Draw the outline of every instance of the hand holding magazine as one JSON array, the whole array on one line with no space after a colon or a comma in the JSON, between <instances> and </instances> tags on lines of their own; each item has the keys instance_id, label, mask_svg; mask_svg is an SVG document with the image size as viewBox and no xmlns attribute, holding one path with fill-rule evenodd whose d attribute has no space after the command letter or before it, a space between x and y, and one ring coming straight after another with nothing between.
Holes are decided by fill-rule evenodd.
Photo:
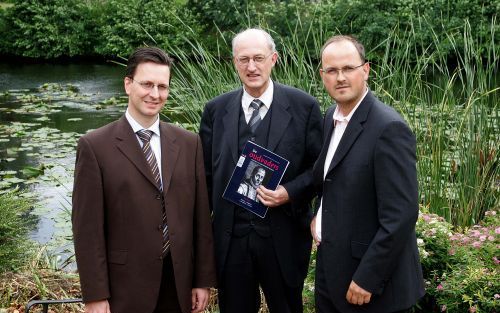
<instances>
[{"instance_id":1,"label":"hand holding magazine","mask_svg":"<svg viewBox=\"0 0 500 313\"><path fill-rule=\"evenodd\" d=\"M263 219L267 212L268 208L261 203L257 197L257 188L262 185L268 189L275 190L279 184L289 164L289 161L274 153L258 145L251 141L248 141L243 149L242 153L234 170L230 180L223 194L223 198L232 202L250 211Z\"/></svg>"}]
</instances>

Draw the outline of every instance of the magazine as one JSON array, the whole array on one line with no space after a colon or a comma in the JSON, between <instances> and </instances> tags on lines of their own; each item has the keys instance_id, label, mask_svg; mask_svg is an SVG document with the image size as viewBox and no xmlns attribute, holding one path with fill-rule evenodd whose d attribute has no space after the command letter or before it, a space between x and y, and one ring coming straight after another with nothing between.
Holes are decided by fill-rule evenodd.
<instances>
[{"instance_id":1,"label":"magazine","mask_svg":"<svg viewBox=\"0 0 500 313\"><path fill-rule=\"evenodd\" d=\"M259 201L257 197L257 188L262 185L268 189L275 190L279 184L289 164L289 161L278 155L258 145L249 140L245 145L229 182L222 197L248 210L262 218L266 216L268 208Z\"/></svg>"}]
</instances>

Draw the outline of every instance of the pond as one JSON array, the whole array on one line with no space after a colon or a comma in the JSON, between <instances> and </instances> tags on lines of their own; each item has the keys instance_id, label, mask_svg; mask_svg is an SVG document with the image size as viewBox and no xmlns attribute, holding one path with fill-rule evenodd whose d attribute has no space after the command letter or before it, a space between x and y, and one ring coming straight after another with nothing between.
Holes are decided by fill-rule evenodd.
<instances>
[{"instance_id":1,"label":"pond","mask_svg":"<svg viewBox=\"0 0 500 313\"><path fill-rule=\"evenodd\" d=\"M18 186L37 198L37 204L31 213L35 218L36 225L30 235L33 240L46 245L55 253L67 248L71 249L71 229L70 222L72 181L77 139L88 130L97 128L119 118L125 110L126 98L123 89L124 67L114 64L12 64L0 63L0 192Z\"/></svg>"}]
</instances>

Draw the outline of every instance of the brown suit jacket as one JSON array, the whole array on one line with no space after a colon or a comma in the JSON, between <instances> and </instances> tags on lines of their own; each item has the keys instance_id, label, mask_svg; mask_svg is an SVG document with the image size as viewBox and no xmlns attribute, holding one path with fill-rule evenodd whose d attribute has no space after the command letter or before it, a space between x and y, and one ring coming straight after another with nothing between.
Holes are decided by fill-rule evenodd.
<instances>
[{"instance_id":1,"label":"brown suit jacket","mask_svg":"<svg viewBox=\"0 0 500 313\"><path fill-rule=\"evenodd\" d=\"M161 196L144 156L137 138L124 116L118 120L81 137L78 144L73 195L73 211L72 218L75 249L84 302L109 299L112 313L135 312L152 312L158 300L163 261L161 257L162 241L162 213ZM215 286L214 252L201 143L197 135L161 121L160 126L161 141L163 190L171 245L170 250L179 302L184 313L191 312L191 288Z\"/></svg>"}]
</instances>

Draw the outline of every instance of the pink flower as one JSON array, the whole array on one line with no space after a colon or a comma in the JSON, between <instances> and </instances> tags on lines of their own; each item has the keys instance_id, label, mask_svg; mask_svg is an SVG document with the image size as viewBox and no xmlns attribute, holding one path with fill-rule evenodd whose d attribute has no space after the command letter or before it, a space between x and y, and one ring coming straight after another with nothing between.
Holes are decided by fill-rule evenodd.
<instances>
[{"instance_id":1,"label":"pink flower","mask_svg":"<svg viewBox=\"0 0 500 313\"><path fill-rule=\"evenodd\" d=\"M449 255L455 255L456 252L454 248L451 248L448 252Z\"/></svg>"},{"instance_id":2,"label":"pink flower","mask_svg":"<svg viewBox=\"0 0 500 313\"><path fill-rule=\"evenodd\" d=\"M445 312L447 310L447 306L446 305L442 305L441 308L441 312Z\"/></svg>"},{"instance_id":3,"label":"pink flower","mask_svg":"<svg viewBox=\"0 0 500 313\"><path fill-rule=\"evenodd\" d=\"M481 246L481 242L477 241L476 241L472 243L472 246L475 248L480 248Z\"/></svg>"},{"instance_id":4,"label":"pink flower","mask_svg":"<svg viewBox=\"0 0 500 313\"><path fill-rule=\"evenodd\" d=\"M469 312L473 313L477 312L475 311L477 310L475 306L472 306L469 308Z\"/></svg>"},{"instance_id":5,"label":"pink flower","mask_svg":"<svg viewBox=\"0 0 500 313\"><path fill-rule=\"evenodd\" d=\"M480 241L484 242L485 240L486 242L487 236L483 235L481 236L480 237Z\"/></svg>"},{"instance_id":6,"label":"pink flower","mask_svg":"<svg viewBox=\"0 0 500 313\"><path fill-rule=\"evenodd\" d=\"M500 265L500 260L495 256L491 259L493 259L494 263L498 265L499 263Z\"/></svg>"},{"instance_id":7,"label":"pink flower","mask_svg":"<svg viewBox=\"0 0 500 313\"><path fill-rule=\"evenodd\" d=\"M476 230L472 230L470 233L471 236L475 237L479 237L481 235L480 231Z\"/></svg>"},{"instance_id":8,"label":"pink flower","mask_svg":"<svg viewBox=\"0 0 500 313\"><path fill-rule=\"evenodd\" d=\"M499 294L495 294L494 297L494 298L498 300L499 298L500 300L500 295Z\"/></svg>"},{"instance_id":9,"label":"pink flower","mask_svg":"<svg viewBox=\"0 0 500 313\"><path fill-rule=\"evenodd\" d=\"M426 214L425 213L422 217L425 222L429 222L431 219L432 218L428 215Z\"/></svg>"},{"instance_id":10,"label":"pink flower","mask_svg":"<svg viewBox=\"0 0 500 313\"><path fill-rule=\"evenodd\" d=\"M443 284L439 284L436 289L438 290L436 291L441 291L445 288L441 285Z\"/></svg>"},{"instance_id":11,"label":"pink flower","mask_svg":"<svg viewBox=\"0 0 500 313\"><path fill-rule=\"evenodd\" d=\"M490 241L494 241L495 240L494 236L490 236L492 235L488 236L488 240Z\"/></svg>"},{"instance_id":12,"label":"pink flower","mask_svg":"<svg viewBox=\"0 0 500 313\"><path fill-rule=\"evenodd\" d=\"M496 234L500 234L500 227L496 227L498 228L495 228L495 232Z\"/></svg>"}]
</instances>

